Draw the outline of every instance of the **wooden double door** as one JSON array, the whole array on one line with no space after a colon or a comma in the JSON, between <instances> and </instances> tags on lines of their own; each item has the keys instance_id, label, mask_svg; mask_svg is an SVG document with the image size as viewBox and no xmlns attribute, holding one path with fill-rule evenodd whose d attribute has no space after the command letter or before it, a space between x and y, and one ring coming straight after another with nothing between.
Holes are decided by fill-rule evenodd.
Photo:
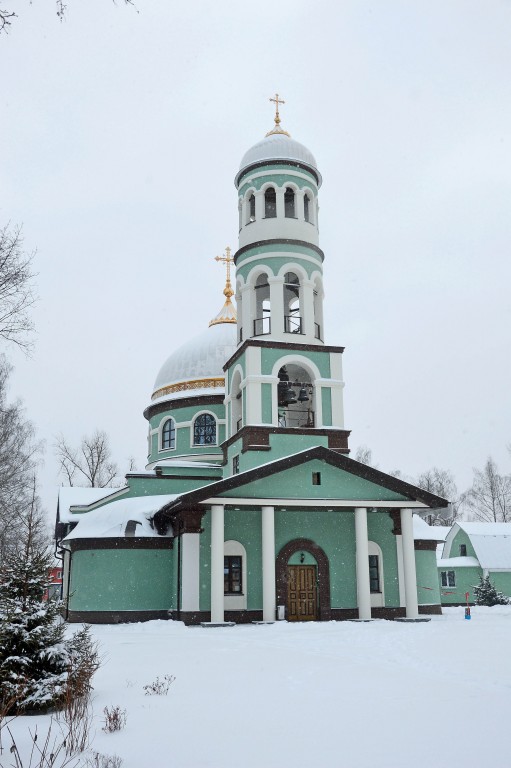
<instances>
[{"instance_id":1,"label":"wooden double door","mask_svg":"<svg viewBox=\"0 0 511 768\"><path fill-rule=\"evenodd\" d=\"M287 619L290 621L312 621L317 619L317 566L313 565L287 565L287 581L288 585L287 598Z\"/></svg>"}]
</instances>

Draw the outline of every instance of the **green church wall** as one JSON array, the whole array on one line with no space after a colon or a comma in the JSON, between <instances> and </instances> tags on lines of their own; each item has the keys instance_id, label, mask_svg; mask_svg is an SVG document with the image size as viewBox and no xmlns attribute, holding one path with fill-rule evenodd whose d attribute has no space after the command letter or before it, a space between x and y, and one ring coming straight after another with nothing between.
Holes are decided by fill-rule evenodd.
<instances>
[{"instance_id":1,"label":"green church wall","mask_svg":"<svg viewBox=\"0 0 511 768\"><path fill-rule=\"evenodd\" d=\"M249 273L256 265L263 265L268 266L270 273L277 274L280 269L289 263L289 257L276 255L281 253L292 254L292 260L300 264L306 271L309 277L315 271L322 273L322 257L317 251L310 247L301 245L297 243L289 243L279 242L258 246L252 246L237 257L236 270L236 276L242 276L245 281ZM302 254L307 259L299 259ZM256 261L252 260L255 256L259 257Z\"/></svg>"},{"instance_id":2,"label":"green church wall","mask_svg":"<svg viewBox=\"0 0 511 768\"><path fill-rule=\"evenodd\" d=\"M441 566L438 569L438 580L442 604L448 605L451 604L460 604L465 602L465 593L469 592L469 602L474 603L474 586L479 583L479 578L482 574L482 568L475 566L463 567ZM441 587L441 571L454 571L455 575L455 587Z\"/></svg>"},{"instance_id":3,"label":"green church wall","mask_svg":"<svg viewBox=\"0 0 511 768\"><path fill-rule=\"evenodd\" d=\"M383 561L383 575L385 606L399 606L399 587L397 554L396 537L392 532L394 526L394 522L386 510L381 512L368 512L367 518L368 524L368 539L379 545L382 551Z\"/></svg>"},{"instance_id":4,"label":"green church wall","mask_svg":"<svg viewBox=\"0 0 511 768\"><path fill-rule=\"evenodd\" d=\"M326 387L322 387L322 416L323 426L332 426L332 406L331 389Z\"/></svg>"},{"instance_id":5,"label":"green church wall","mask_svg":"<svg viewBox=\"0 0 511 768\"><path fill-rule=\"evenodd\" d=\"M377 501L393 500L398 501L406 501L406 497L376 484L319 460L315 460L279 472L275 475L250 482L240 487L225 492L224 496L241 496L259 498L287 498L294 499L301 498L370 500ZM312 475L315 471L321 473L321 485L312 485Z\"/></svg>"},{"instance_id":6,"label":"green church wall","mask_svg":"<svg viewBox=\"0 0 511 768\"><path fill-rule=\"evenodd\" d=\"M319 370L321 377L326 378L330 378L330 353L320 348L316 351L311 351L303 352L297 349L295 353L285 349L276 349L269 347L263 347L261 351L261 371L263 375L272 375L274 366L283 358L292 354L311 361Z\"/></svg>"},{"instance_id":7,"label":"green church wall","mask_svg":"<svg viewBox=\"0 0 511 768\"><path fill-rule=\"evenodd\" d=\"M151 439L152 451L148 462L154 462L162 459L176 457L192 453L197 454L206 454L217 453L221 456L220 444L225 440L226 434L225 424L217 423L217 446L211 446L193 445L193 429L191 425L197 414L205 411L214 414L217 420L225 421L225 409L223 404L209 404L206 408L199 406L189 406L170 410L166 413L153 416L150 420L151 429L158 430L161 424L169 417L174 419L176 427L176 447L171 450L158 450L158 434L153 434ZM179 426L185 421L186 426Z\"/></svg>"},{"instance_id":8,"label":"green church wall","mask_svg":"<svg viewBox=\"0 0 511 768\"><path fill-rule=\"evenodd\" d=\"M258 610L262 608L262 576L261 572L262 546L261 509L244 508L240 510L225 509L224 516L224 541L233 540L239 542L245 547L247 559L247 583L244 588L246 589L248 610ZM211 562L211 512L207 511L202 523L203 530L200 541L200 560L201 566L200 589L200 610L210 610Z\"/></svg>"},{"instance_id":9,"label":"green church wall","mask_svg":"<svg viewBox=\"0 0 511 768\"><path fill-rule=\"evenodd\" d=\"M254 168L248 171L239 179L238 194L243 197L248 189L253 188L260 189L262 185L268 182L272 182L282 187L284 182L279 183L275 180L279 178L295 182L299 187L308 186L317 194L318 190L316 180L312 173L301 167L284 164L274 165L265 163L264 167ZM257 178L251 178L256 174L260 173L264 170L277 172L270 175L261 176ZM297 176L298 173L307 176L309 180L304 180ZM291 172L288 174L284 173L287 171Z\"/></svg>"},{"instance_id":10,"label":"green church wall","mask_svg":"<svg viewBox=\"0 0 511 768\"><path fill-rule=\"evenodd\" d=\"M317 435L311 431L310 435L276 433L270 434L270 451L264 452L262 459L261 452L250 450L242 453L242 439L241 437L229 445L227 452L228 462L231 462L234 455L240 455L240 473L255 468L268 461L286 457L310 447L319 446L328 447L328 437L323 435Z\"/></svg>"},{"instance_id":11,"label":"green church wall","mask_svg":"<svg viewBox=\"0 0 511 768\"><path fill-rule=\"evenodd\" d=\"M429 550L415 550L416 571L417 585L417 595L419 605L430 604L441 604L440 593L436 564L436 552Z\"/></svg>"},{"instance_id":12,"label":"green church wall","mask_svg":"<svg viewBox=\"0 0 511 768\"><path fill-rule=\"evenodd\" d=\"M277 554L288 543L298 537L311 540L324 551L329 560L330 570L331 608L355 608L357 604L356 587L355 538L354 516L352 511L341 511L313 510L309 509L288 511L276 510L275 515L275 538Z\"/></svg>"},{"instance_id":13,"label":"green church wall","mask_svg":"<svg viewBox=\"0 0 511 768\"><path fill-rule=\"evenodd\" d=\"M264 382L261 386L262 410L262 420L263 424L272 424L272 385Z\"/></svg>"},{"instance_id":14,"label":"green church wall","mask_svg":"<svg viewBox=\"0 0 511 768\"><path fill-rule=\"evenodd\" d=\"M73 611L96 611L167 610L171 608L175 599L175 589L173 585L173 550L109 549L111 550L79 550L73 553L71 572L69 609Z\"/></svg>"}]
</instances>

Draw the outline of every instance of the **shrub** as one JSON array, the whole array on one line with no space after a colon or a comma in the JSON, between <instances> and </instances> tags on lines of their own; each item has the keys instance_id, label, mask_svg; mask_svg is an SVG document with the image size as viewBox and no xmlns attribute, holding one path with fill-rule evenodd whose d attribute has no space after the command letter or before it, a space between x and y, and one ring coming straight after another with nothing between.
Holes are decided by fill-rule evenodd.
<instances>
[{"instance_id":1,"label":"shrub","mask_svg":"<svg viewBox=\"0 0 511 768\"><path fill-rule=\"evenodd\" d=\"M87 758L86 764L86 768L121 768L123 761L118 755L112 755L112 756L94 752L91 756Z\"/></svg>"},{"instance_id":2,"label":"shrub","mask_svg":"<svg viewBox=\"0 0 511 768\"><path fill-rule=\"evenodd\" d=\"M480 583L474 586L475 600L476 605L488 606L490 607L496 605L508 605L510 601L504 594L496 590L495 586L490 581L489 576L484 577L480 576Z\"/></svg>"},{"instance_id":3,"label":"shrub","mask_svg":"<svg viewBox=\"0 0 511 768\"><path fill-rule=\"evenodd\" d=\"M103 711L105 716L103 731L109 733L122 730L126 723L127 718L126 709L122 710L119 706L112 706L111 708L105 707Z\"/></svg>"},{"instance_id":4,"label":"shrub","mask_svg":"<svg viewBox=\"0 0 511 768\"><path fill-rule=\"evenodd\" d=\"M167 695L171 684L176 680L175 676L171 675L165 675L161 681L159 677L151 683L147 685L143 686L146 695Z\"/></svg>"}]
</instances>

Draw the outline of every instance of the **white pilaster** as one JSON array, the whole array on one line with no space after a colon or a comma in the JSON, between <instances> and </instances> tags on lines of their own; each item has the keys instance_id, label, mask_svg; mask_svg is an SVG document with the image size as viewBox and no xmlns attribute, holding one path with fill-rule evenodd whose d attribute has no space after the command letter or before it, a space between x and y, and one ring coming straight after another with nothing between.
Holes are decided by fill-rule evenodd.
<instances>
[{"instance_id":1,"label":"white pilaster","mask_svg":"<svg viewBox=\"0 0 511 768\"><path fill-rule=\"evenodd\" d=\"M254 305L255 305L254 288L250 285L246 285L241 289L242 301L242 309L241 326L243 330L243 341L245 341L253 336L254 330L254 324L253 322L255 314Z\"/></svg>"},{"instance_id":2,"label":"white pilaster","mask_svg":"<svg viewBox=\"0 0 511 768\"><path fill-rule=\"evenodd\" d=\"M284 219L284 212L285 214L284 205L284 200L285 188L281 187L276 187L276 208L277 218Z\"/></svg>"},{"instance_id":3,"label":"white pilaster","mask_svg":"<svg viewBox=\"0 0 511 768\"><path fill-rule=\"evenodd\" d=\"M283 291L284 277L273 276L268 278L270 289L271 328L271 336L281 338L284 336L284 304Z\"/></svg>"},{"instance_id":4,"label":"white pilaster","mask_svg":"<svg viewBox=\"0 0 511 768\"><path fill-rule=\"evenodd\" d=\"M368 529L367 531L367 508L355 508L356 557L357 598L359 615L359 619L371 619L371 614L370 585L369 572Z\"/></svg>"},{"instance_id":5,"label":"white pilaster","mask_svg":"<svg viewBox=\"0 0 511 768\"><path fill-rule=\"evenodd\" d=\"M417 584L416 577L415 555L413 531L413 515L411 509L401 509L400 513L402 534L403 563L405 595L406 603L406 618L418 618Z\"/></svg>"},{"instance_id":6,"label":"white pilaster","mask_svg":"<svg viewBox=\"0 0 511 768\"><path fill-rule=\"evenodd\" d=\"M275 539L274 516L274 506L262 506L262 559L263 603L263 621L274 621L276 617L276 587L275 564Z\"/></svg>"},{"instance_id":7,"label":"white pilaster","mask_svg":"<svg viewBox=\"0 0 511 768\"><path fill-rule=\"evenodd\" d=\"M264 194L261 190L255 191L255 207L256 221L260 222L264 215Z\"/></svg>"},{"instance_id":8,"label":"white pilaster","mask_svg":"<svg viewBox=\"0 0 511 768\"><path fill-rule=\"evenodd\" d=\"M302 330L306 337L306 341L309 343L315 343L314 308L314 287L312 281L308 280L302 280L302 300L303 302L301 307L302 323L303 323Z\"/></svg>"},{"instance_id":9,"label":"white pilaster","mask_svg":"<svg viewBox=\"0 0 511 768\"><path fill-rule=\"evenodd\" d=\"M181 571L181 607L183 611L199 611L199 603L200 581L199 576L200 554L200 534L196 533L186 533L181 535L181 556L182 560Z\"/></svg>"},{"instance_id":10,"label":"white pilaster","mask_svg":"<svg viewBox=\"0 0 511 768\"><path fill-rule=\"evenodd\" d=\"M211 510L212 519L211 526L211 623L224 623L224 505L212 505Z\"/></svg>"}]
</instances>

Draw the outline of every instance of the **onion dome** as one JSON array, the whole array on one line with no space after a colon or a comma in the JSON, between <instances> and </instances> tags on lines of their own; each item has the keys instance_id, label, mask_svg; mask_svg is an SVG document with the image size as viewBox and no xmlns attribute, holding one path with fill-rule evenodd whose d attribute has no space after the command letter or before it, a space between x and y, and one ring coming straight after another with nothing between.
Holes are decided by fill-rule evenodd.
<instances>
[{"instance_id":1,"label":"onion dome","mask_svg":"<svg viewBox=\"0 0 511 768\"><path fill-rule=\"evenodd\" d=\"M168 396L181 397L191 393L196 395L205 394L204 390L214 389L218 394L222 394L225 384L223 366L236 350L236 325L230 321L218 321L194 338L184 344L169 356L157 375L153 390L152 401Z\"/></svg>"},{"instance_id":2,"label":"onion dome","mask_svg":"<svg viewBox=\"0 0 511 768\"><path fill-rule=\"evenodd\" d=\"M223 292L226 297L224 305L218 314L211 321L208 329L184 344L170 355L158 373L153 390L152 401L168 397L177 398L185 396L191 392L196 395L209 394L212 389L217 394L222 394L225 387L223 366L236 350L237 322L236 310L231 300L234 293L230 281L230 266L233 261L230 248L226 247L224 255L215 257L216 261L224 263L226 267L226 284Z\"/></svg>"},{"instance_id":3,"label":"onion dome","mask_svg":"<svg viewBox=\"0 0 511 768\"><path fill-rule=\"evenodd\" d=\"M239 171L235 179L236 187L244 173L250 168L274 161L281 162L290 161L306 167L314 173L320 187L322 178L318 170L315 158L311 151L301 143L291 138L290 134L281 127L278 109L278 104L283 102L276 93L276 99L270 99L276 102L275 126L266 135L263 139L249 149L242 158Z\"/></svg>"}]
</instances>

